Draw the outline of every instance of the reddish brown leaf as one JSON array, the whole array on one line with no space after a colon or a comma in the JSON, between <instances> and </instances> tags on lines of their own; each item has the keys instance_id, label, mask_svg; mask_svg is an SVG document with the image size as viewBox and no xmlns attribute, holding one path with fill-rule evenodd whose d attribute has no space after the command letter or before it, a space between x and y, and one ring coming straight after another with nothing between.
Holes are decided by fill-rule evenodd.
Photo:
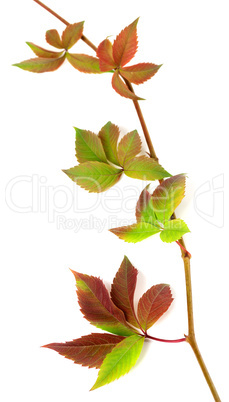
<instances>
[{"instance_id":1,"label":"reddish brown leaf","mask_svg":"<svg viewBox=\"0 0 229 402\"><path fill-rule=\"evenodd\" d=\"M100 368L103 361L107 354L111 352L114 347L123 340L125 339L124 337L105 333L103 334L95 333L89 334L91 335L84 336L79 339L64 343L52 343L44 346L44 347L55 350L57 352L61 355L69 359L74 361L74 363L91 368Z\"/></svg>"},{"instance_id":2,"label":"reddish brown leaf","mask_svg":"<svg viewBox=\"0 0 229 402\"><path fill-rule=\"evenodd\" d=\"M104 41L99 44L97 51L97 56L99 59L100 68L102 72L106 72L111 70L116 67L117 67L116 63L114 62L113 55L113 48L111 42L108 40L110 39L105 39Z\"/></svg>"},{"instance_id":3,"label":"reddish brown leaf","mask_svg":"<svg viewBox=\"0 0 229 402\"><path fill-rule=\"evenodd\" d=\"M136 95L128 89L128 88L121 78L118 71L117 69L113 75L112 82L113 89L120 95L127 98L134 100L143 100L143 98L141 98Z\"/></svg>"},{"instance_id":4,"label":"reddish brown leaf","mask_svg":"<svg viewBox=\"0 0 229 402\"><path fill-rule=\"evenodd\" d=\"M36 73L41 73L54 71L58 69L63 63L65 59L65 55L61 57L56 59L42 58L37 58L26 60L20 63L13 65L25 70Z\"/></svg>"},{"instance_id":5,"label":"reddish brown leaf","mask_svg":"<svg viewBox=\"0 0 229 402\"><path fill-rule=\"evenodd\" d=\"M89 322L97 327L112 333L123 336L128 336L133 334L134 332L128 324L123 313L112 301L109 296L109 294L101 279L72 271L75 277L76 281L78 300L82 312L84 316Z\"/></svg>"},{"instance_id":6,"label":"reddish brown leaf","mask_svg":"<svg viewBox=\"0 0 229 402\"><path fill-rule=\"evenodd\" d=\"M152 287L145 293L143 295L139 301L138 308L138 318L142 328L146 331L167 311L173 300L170 289L169 285L164 284L160 284Z\"/></svg>"},{"instance_id":7,"label":"reddish brown leaf","mask_svg":"<svg viewBox=\"0 0 229 402\"><path fill-rule=\"evenodd\" d=\"M136 19L133 23L128 26L123 30L121 32L116 38L113 45L113 54L114 60L116 64L118 67L122 67L130 61L134 56L137 50L137 43L138 45L137 36L137 27L138 19Z\"/></svg>"},{"instance_id":8,"label":"reddish brown leaf","mask_svg":"<svg viewBox=\"0 0 229 402\"><path fill-rule=\"evenodd\" d=\"M31 49L38 57L47 58L60 58L63 53L63 51L59 52L55 52L53 51L47 50L34 44L30 42L26 42L27 44Z\"/></svg>"},{"instance_id":9,"label":"reddish brown leaf","mask_svg":"<svg viewBox=\"0 0 229 402\"><path fill-rule=\"evenodd\" d=\"M46 41L51 45L59 49L63 49L63 45L61 39L57 30L53 29L52 30L48 30L46 33Z\"/></svg>"},{"instance_id":10,"label":"reddish brown leaf","mask_svg":"<svg viewBox=\"0 0 229 402\"><path fill-rule=\"evenodd\" d=\"M111 298L115 305L123 311L128 322L139 329L139 325L137 321L136 316L134 309L134 295L137 279L138 270L132 265L126 256L125 256L121 265L114 279L111 289Z\"/></svg>"},{"instance_id":11,"label":"reddish brown leaf","mask_svg":"<svg viewBox=\"0 0 229 402\"><path fill-rule=\"evenodd\" d=\"M137 85L142 83L153 77L157 72L161 66L162 65L157 65L150 63L142 63L128 67L125 67L121 69L120 70L121 75L125 78L132 83L137 84Z\"/></svg>"},{"instance_id":12,"label":"reddish brown leaf","mask_svg":"<svg viewBox=\"0 0 229 402\"><path fill-rule=\"evenodd\" d=\"M101 73L99 65L99 59L96 58L88 55L80 54L71 54L67 52L66 56L71 65L79 71L85 73Z\"/></svg>"},{"instance_id":13,"label":"reddish brown leaf","mask_svg":"<svg viewBox=\"0 0 229 402\"><path fill-rule=\"evenodd\" d=\"M66 50L71 48L81 37L83 33L84 21L77 23L68 25L64 31L63 30L62 39L62 45Z\"/></svg>"}]
</instances>

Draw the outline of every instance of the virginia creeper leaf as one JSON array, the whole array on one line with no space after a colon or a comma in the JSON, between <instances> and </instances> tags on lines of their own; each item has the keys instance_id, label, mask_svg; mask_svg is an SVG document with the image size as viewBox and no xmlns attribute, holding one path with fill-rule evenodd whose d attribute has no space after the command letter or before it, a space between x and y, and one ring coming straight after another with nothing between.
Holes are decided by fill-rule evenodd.
<instances>
[{"instance_id":1,"label":"virginia creeper leaf","mask_svg":"<svg viewBox=\"0 0 229 402\"><path fill-rule=\"evenodd\" d=\"M109 122L100 130L99 134L99 138L101 139L106 156L109 161L118 166L120 166L118 159L117 152L117 145L120 133L118 126L115 125L110 122Z\"/></svg>"},{"instance_id":2,"label":"virginia creeper leaf","mask_svg":"<svg viewBox=\"0 0 229 402\"><path fill-rule=\"evenodd\" d=\"M112 301L106 288L101 279L93 276L90 276L72 271L75 277L76 281L78 300L83 315L91 324L106 331L123 336L131 336L134 332L126 321L124 314Z\"/></svg>"},{"instance_id":3,"label":"virginia creeper leaf","mask_svg":"<svg viewBox=\"0 0 229 402\"><path fill-rule=\"evenodd\" d=\"M66 55L67 60L69 61L72 66L81 72L86 73L101 73L99 65L99 59L96 58L88 55L80 54L71 54L67 52Z\"/></svg>"},{"instance_id":4,"label":"virginia creeper leaf","mask_svg":"<svg viewBox=\"0 0 229 402\"><path fill-rule=\"evenodd\" d=\"M153 77L157 72L161 66L162 65L157 65L150 63L142 63L128 67L123 67L120 71L121 75L125 78L132 83L137 84L137 85L142 83Z\"/></svg>"},{"instance_id":5,"label":"virginia creeper leaf","mask_svg":"<svg viewBox=\"0 0 229 402\"><path fill-rule=\"evenodd\" d=\"M162 241L168 243L179 240L184 234L190 232L190 231L186 224L183 220L179 219L175 219L167 221L164 224L164 228L160 235Z\"/></svg>"},{"instance_id":6,"label":"virginia creeper leaf","mask_svg":"<svg viewBox=\"0 0 229 402\"><path fill-rule=\"evenodd\" d=\"M182 173L171 177L167 179L157 187L153 193L152 197L153 207L155 213L159 221L163 223L164 221L169 219L174 211L180 203L184 197L185 193L185 177Z\"/></svg>"},{"instance_id":7,"label":"virginia creeper leaf","mask_svg":"<svg viewBox=\"0 0 229 402\"><path fill-rule=\"evenodd\" d=\"M170 289L169 285L164 284L160 284L152 287L145 293L143 295L139 301L138 308L138 318L141 325L142 329L146 331L166 312L171 304L173 300Z\"/></svg>"},{"instance_id":8,"label":"virginia creeper leaf","mask_svg":"<svg viewBox=\"0 0 229 402\"><path fill-rule=\"evenodd\" d=\"M124 173L129 177L138 179L143 180L160 180L166 177L171 176L167 171L165 171L163 167L154 160L145 156L141 156L134 158L126 163L124 167Z\"/></svg>"},{"instance_id":9,"label":"virginia creeper leaf","mask_svg":"<svg viewBox=\"0 0 229 402\"><path fill-rule=\"evenodd\" d=\"M125 165L128 161L133 159L137 154L141 152L141 140L137 130L135 130L125 135L121 140L118 147L118 159L120 163L121 166L125 166Z\"/></svg>"},{"instance_id":10,"label":"virginia creeper leaf","mask_svg":"<svg viewBox=\"0 0 229 402\"><path fill-rule=\"evenodd\" d=\"M106 333L92 333L92 334L84 336L78 339L68 342L64 343L53 343L43 346L45 347L54 350L63 356L69 359L74 361L74 363L91 368L100 368L103 361L107 354L111 352L114 347L123 340L125 339L124 337L110 334Z\"/></svg>"},{"instance_id":11,"label":"virginia creeper leaf","mask_svg":"<svg viewBox=\"0 0 229 402\"><path fill-rule=\"evenodd\" d=\"M52 30L48 30L46 33L46 41L51 45L59 49L63 49L63 45L61 39L57 30L53 29Z\"/></svg>"},{"instance_id":12,"label":"virginia creeper leaf","mask_svg":"<svg viewBox=\"0 0 229 402\"><path fill-rule=\"evenodd\" d=\"M75 127L76 135L76 140L75 144L76 148L76 155L78 162L83 163L83 162L92 161L97 161L107 163L107 159L105 153L103 149L102 143L99 137L95 134L89 131L83 130L76 128Z\"/></svg>"},{"instance_id":13,"label":"virginia creeper leaf","mask_svg":"<svg viewBox=\"0 0 229 402\"><path fill-rule=\"evenodd\" d=\"M63 53L63 51L59 52L55 52L53 51L47 50L34 44L30 42L26 42L26 43L31 49L38 57L47 58L59 58Z\"/></svg>"},{"instance_id":14,"label":"virginia creeper leaf","mask_svg":"<svg viewBox=\"0 0 229 402\"><path fill-rule=\"evenodd\" d=\"M146 222L140 222L127 226L120 227L118 228L110 229L110 231L116 235L121 239L129 243L136 243L141 241L155 234L160 232L162 230L158 227L153 225Z\"/></svg>"},{"instance_id":15,"label":"virginia creeper leaf","mask_svg":"<svg viewBox=\"0 0 229 402\"><path fill-rule=\"evenodd\" d=\"M93 390L120 378L123 375L127 374L130 370L136 363L140 355L144 342L144 337L137 335L133 335L128 337L118 344L113 349L105 358L101 366L96 383L95 382L94 386L90 389Z\"/></svg>"},{"instance_id":16,"label":"virginia creeper leaf","mask_svg":"<svg viewBox=\"0 0 229 402\"><path fill-rule=\"evenodd\" d=\"M116 38L113 45L113 54L114 60L116 64L118 67L122 67L130 61L134 56L137 50L138 41L137 38L137 28L138 18L132 23L123 30L120 33Z\"/></svg>"},{"instance_id":17,"label":"virginia creeper leaf","mask_svg":"<svg viewBox=\"0 0 229 402\"><path fill-rule=\"evenodd\" d=\"M119 74L119 72L120 71L116 70L113 75L112 80L112 86L115 91L120 95L126 98L134 100L143 100L143 98L141 98L136 95L128 89L127 85L124 83Z\"/></svg>"},{"instance_id":18,"label":"virginia creeper leaf","mask_svg":"<svg viewBox=\"0 0 229 402\"><path fill-rule=\"evenodd\" d=\"M99 59L100 69L102 72L106 72L111 70L117 67L115 61L114 63L113 54L113 47L109 39L105 39L104 41L99 44L97 51L97 56Z\"/></svg>"},{"instance_id":19,"label":"virginia creeper leaf","mask_svg":"<svg viewBox=\"0 0 229 402\"><path fill-rule=\"evenodd\" d=\"M62 35L62 44L64 49L70 49L81 37L83 33L84 23L84 21L81 22L72 24L71 24L67 26Z\"/></svg>"},{"instance_id":20,"label":"virginia creeper leaf","mask_svg":"<svg viewBox=\"0 0 229 402\"><path fill-rule=\"evenodd\" d=\"M67 174L70 178L80 186L88 191L97 193L102 192L110 188L120 180L123 171L105 163L94 161L91 162L86 162L74 167L67 170L62 171Z\"/></svg>"},{"instance_id":21,"label":"virginia creeper leaf","mask_svg":"<svg viewBox=\"0 0 229 402\"><path fill-rule=\"evenodd\" d=\"M147 189L150 186L147 186L142 192L137 203L136 208L136 216L137 222L145 221L145 222L153 224L153 223L157 221L157 218L154 212L153 207L152 196Z\"/></svg>"},{"instance_id":22,"label":"virginia creeper leaf","mask_svg":"<svg viewBox=\"0 0 229 402\"><path fill-rule=\"evenodd\" d=\"M52 58L37 58L26 60L20 63L14 64L14 66L16 66L24 70L25 70L36 73L41 73L54 71L58 69L63 63L65 59L65 55L56 59Z\"/></svg>"},{"instance_id":23,"label":"virginia creeper leaf","mask_svg":"<svg viewBox=\"0 0 229 402\"><path fill-rule=\"evenodd\" d=\"M123 311L128 322L139 329L139 325L137 321L136 316L134 309L134 295L137 279L138 270L130 263L129 259L125 256L121 265L113 281L111 288L111 298L115 305Z\"/></svg>"}]
</instances>

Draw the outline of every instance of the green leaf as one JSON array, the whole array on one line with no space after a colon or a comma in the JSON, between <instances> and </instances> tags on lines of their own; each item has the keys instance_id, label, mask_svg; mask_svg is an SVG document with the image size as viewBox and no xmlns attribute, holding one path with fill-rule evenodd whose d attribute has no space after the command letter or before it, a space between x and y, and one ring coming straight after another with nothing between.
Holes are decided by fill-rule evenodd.
<instances>
[{"instance_id":1,"label":"green leaf","mask_svg":"<svg viewBox=\"0 0 229 402\"><path fill-rule=\"evenodd\" d=\"M122 170L116 168L110 165L100 162L94 161L92 162L86 162L74 167L67 170L63 170L70 178L80 186L88 191L97 193L102 192L110 188L120 180L122 174Z\"/></svg>"},{"instance_id":2,"label":"green leaf","mask_svg":"<svg viewBox=\"0 0 229 402\"><path fill-rule=\"evenodd\" d=\"M118 147L118 158L121 166L125 167L125 164L129 161L133 159L137 154L141 152L141 146L142 146L140 137L136 129L133 131L125 135L121 140Z\"/></svg>"},{"instance_id":3,"label":"green leaf","mask_svg":"<svg viewBox=\"0 0 229 402\"><path fill-rule=\"evenodd\" d=\"M107 72L114 69L116 67L117 67L114 61L113 56L113 47L109 39L105 39L104 41L99 44L97 51L97 57L99 58L100 68L102 72Z\"/></svg>"},{"instance_id":4,"label":"green leaf","mask_svg":"<svg viewBox=\"0 0 229 402\"><path fill-rule=\"evenodd\" d=\"M154 160L145 156L141 156L134 158L126 163L124 169L124 173L129 177L138 179L143 180L160 180L166 177L171 176L168 172L164 170L164 168Z\"/></svg>"},{"instance_id":5,"label":"green leaf","mask_svg":"<svg viewBox=\"0 0 229 402\"><path fill-rule=\"evenodd\" d=\"M72 271L75 277L77 290L78 300L83 315L91 324L106 331L108 331L117 335L126 336L131 335L136 332L127 324L123 311L116 307L110 298L107 290L101 279L96 277L87 275Z\"/></svg>"},{"instance_id":6,"label":"green leaf","mask_svg":"<svg viewBox=\"0 0 229 402\"><path fill-rule=\"evenodd\" d=\"M96 389L113 381L128 373L130 370L136 363L140 355L144 342L144 337L136 335L132 335L121 342L113 348L112 352L107 355L103 362L98 375L97 381L91 389L92 390Z\"/></svg>"},{"instance_id":7,"label":"green leaf","mask_svg":"<svg viewBox=\"0 0 229 402\"><path fill-rule=\"evenodd\" d=\"M125 256L121 265L113 281L111 288L111 298L115 305L123 311L128 322L139 329L139 324L137 320L134 308L134 295L137 279L138 270L132 265L128 258Z\"/></svg>"},{"instance_id":8,"label":"green leaf","mask_svg":"<svg viewBox=\"0 0 229 402\"><path fill-rule=\"evenodd\" d=\"M143 294L143 295L139 301L138 306L138 318L141 326L144 331L146 331L166 312L170 306L173 300L170 289L169 285L164 284L160 284L151 287L147 292Z\"/></svg>"},{"instance_id":9,"label":"green leaf","mask_svg":"<svg viewBox=\"0 0 229 402\"><path fill-rule=\"evenodd\" d=\"M128 63L134 56L137 50L137 46L138 42L137 37L137 25L139 18L132 23L120 32L120 33L116 38L113 45L113 55L115 62L117 66L121 67Z\"/></svg>"},{"instance_id":10,"label":"green leaf","mask_svg":"<svg viewBox=\"0 0 229 402\"><path fill-rule=\"evenodd\" d=\"M110 231L121 239L129 243L136 243L141 241L161 231L162 230L158 227L145 222L140 222L127 226L120 227L118 228L110 229Z\"/></svg>"},{"instance_id":11,"label":"green leaf","mask_svg":"<svg viewBox=\"0 0 229 402\"><path fill-rule=\"evenodd\" d=\"M67 59L73 67L77 69L79 71L85 73L101 73L99 63L99 59L96 58L88 55L82 54L71 54L67 52L66 55Z\"/></svg>"},{"instance_id":12,"label":"green leaf","mask_svg":"<svg viewBox=\"0 0 229 402\"><path fill-rule=\"evenodd\" d=\"M76 148L76 155L78 162L82 163L84 162L91 161L95 161L107 163L107 159L105 153L103 149L102 143L99 137L95 134L89 131L83 130L76 128L75 127L76 135L76 140L75 144Z\"/></svg>"},{"instance_id":13,"label":"green leaf","mask_svg":"<svg viewBox=\"0 0 229 402\"><path fill-rule=\"evenodd\" d=\"M183 220L179 219L174 219L168 221L164 223L164 228L160 235L162 241L168 243L179 240L184 234L190 232L190 231L186 224Z\"/></svg>"},{"instance_id":14,"label":"green leaf","mask_svg":"<svg viewBox=\"0 0 229 402\"><path fill-rule=\"evenodd\" d=\"M185 193L185 179L186 181L185 175L181 174L170 177L167 179L156 188L152 195L152 200L154 212L155 212L158 220L163 223L164 221L169 219L174 211L180 203L184 197Z\"/></svg>"},{"instance_id":15,"label":"green leaf","mask_svg":"<svg viewBox=\"0 0 229 402\"><path fill-rule=\"evenodd\" d=\"M91 368L100 368L104 359L108 353L110 353L113 348L125 338L121 336L114 335L106 333L92 333L92 334L84 336L78 339L68 342L64 343L53 343L43 346L44 347L51 349L57 352L61 355L69 359L74 361L74 363Z\"/></svg>"},{"instance_id":16,"label":"green leaf","mask_svg":"<svg viewBox=\"0 0 229 402\"><path fill-rule=\"evenodd\" d=\"M84 25L84 21L81 22L72 24L71 24L67 26L62 35L62 42L63 48L67 49L65 50L69 49L82 37Z\"/></svg>"},{"instance_id":17,"label":"green leaf","mask_svg":"<svg viewBox=\"0 0 229 402\"><path fill-rule=\"evenodd\" d=\"M109 122L100 130L99 135L98 135L102 142L105 153L108 160L114 164L118 166L120 166L118 159L117 152L117 145L120 133L118 126L115 125L110 122Z\"/></svg>"},{"instance_id":18,"label":"green leaf","mask_svg":"<svg viewBox=\"0 0 229 402\"><path fill-rule=\"evenodd\" d=\"M139 222L143 221L148 223L153 224L157 222L157 218L154 212L153 208L152 195L148 192L147 188L150 186L148 184L145 189L142 192L137 203L136 208L136 216L137 222Z\"/></svg>"},{"instance_id":19,"label":"green leaf","mask_svg":"<svg viewBox=\"0 0 229 402\"><path fill-rule=\"evenodd\" d=\"M65 55L61 57L56 59L50 58L37 58L26 60L20 63L15 64L12 66L16 66L24 70L36 73L41 73L54 71L58 69L63 63L65 59Z\"/></svg>"},{"instance_id":20,"label":"green leaf","mask_svg":"<svg viewBox=\"0 0 229 402\"><path fill-rule=\"evenodd\" d=\"M53 29L52 30L48 30L46 33L46 40L50 45L55 47L59 49L63 49L63 45L61 39L57 30Z\"/></svg>"},{"instance_id":21,"label":"green leaf","mask_svg":"<svg viewBox=\"0 0 229 402\"><path fill-rule=\"evenodd\" d=\"M113 75L112 82L112 86L115 91L120 95L124 97L135 101L138 100L143 100L143 98L141 98L136 95L128 89L127 85L124 83L119 74L119 72L117 69Z\"/></svg>"},{"instance_id":22,"label":"green leaf","mask_svg":"<svg viewBox=\"0 0 229 402\"><path fill-rule=\"evenodd\" d=\"M30 42L26 42L26 43L31 49L38 57L47 58L53 58L55 59L60 57L63 53L63 51L59 52L55 52L53 51L47 50L34 44Z\"/></svg>"},{"instance_id":23,"label":"green leaf","mask_svg":"<svg viewBox=\"0 0 229 402\"><path fill-rule=\"evenodd\" d=\"M157 65L150 63L142 63L128 67L125 67L121 69L120 70L121 75L125 78L132 83L137 84L141 84L154 76L157 72L161 66L162 65Z\"/></svg>"}]
</instances>

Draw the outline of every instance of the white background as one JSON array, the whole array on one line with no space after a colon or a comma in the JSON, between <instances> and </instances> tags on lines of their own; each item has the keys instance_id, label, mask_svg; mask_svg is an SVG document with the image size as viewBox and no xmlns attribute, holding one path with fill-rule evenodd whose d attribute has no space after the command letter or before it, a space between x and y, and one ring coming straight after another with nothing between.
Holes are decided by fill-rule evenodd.
<instances>
[{"instance_id":1,"label":"white background","mask_svg":"<svg viewBox=\"0 0 229 402\"><path fill-rule=\"evenodd\" d=\"M29 41L45 47L44 35L47 29L55 28L62 32L65 26L32 1L5 2L1 28L2 48L1 81L2 114L1 123L1 212L2 252L1 277L1 363L3 367L1 393L3 402L21 401L25 402L76 401L114 401L126 397L133 401L141 400L185 402L197 401L210 402L212 398L192 351L187 344L165 344L153 342L147 344L136 366L128 375L109 385L93 392L88 391L96 380L97 370L83 368L40 346L52 342L62 342L96 331L82 316L77 305L74 279L68 268L101 277L109 287L125 253L139 271L139 278L136 299L154 283L170 283L175 298L172 308L150 331L151 335L166 338L180 338L187 332L186 304L183 268L177 244L165 245L156 236L135 245L122 242L107 230L123 220L134 220L134 205L144 184L126 177L112 190L99 196L90 194L74 185L61 170L75 165L73 125L97 132L109 120L121 127L123 134L136 128L142 133L132 102L117 95L110 86L110 74L98 76L81 74L66 63L57 72L38 75L22 71L10 65L34 56L24 42ZM85 35L97 45L108 35L115 35L139 16L139 50L133 62L152 62L164 65L154 78L136 89L137 94L147 99L141 105L156 151L163 166L173 174L188 172L187 196L176 213L187 222L192 232L184 237L191 255L196 334L201 351L223 402L229 400L228 386L228 259L228 214L225 208L228 204L228 13L226 1L196 0L189 2L176 0L146 1L91 1L49 0L47 4L71 23L85 20ZM82 42L75 46L74 51L93 55L93 51ZM104 224L102 231L95 227L99 222ZM91 229L86 228L90 219Z\"/></svg>"}]
</instances>

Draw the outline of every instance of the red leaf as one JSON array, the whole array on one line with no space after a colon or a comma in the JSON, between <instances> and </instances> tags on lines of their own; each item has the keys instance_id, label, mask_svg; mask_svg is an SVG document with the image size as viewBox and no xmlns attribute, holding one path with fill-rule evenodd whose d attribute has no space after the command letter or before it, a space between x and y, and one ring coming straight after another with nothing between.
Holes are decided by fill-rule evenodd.
<instances>
[{"instance_id":1,"label":"red leaf","mask_svg":"<svg viewBox=\"0 0 229 402\"><path fill-rule=\"evenodd\" d=\"M63 49L63 45L58 32L54 29L50 30L49 29L46 33L46 41L51 45L59 49Z\"/></svg>"},{"instance_id":2,"label":"red leaf","mask_svg":"<svg viewBox=\"0 0 229 402\"><path fill-rule=\"evenodd\" d=\"M91 334L72 341L64 343L52 343L44 346L44 347L55 350L57 352L61 355L69 359L74 361L74 363L91 368L100 368L103 361L107 354L111 352L114 347L123 340L125 339L124 337L110 334L105 334L93 333Z\"/></svg>"},{"instance_id":3,"label":"red leaf","mask_svg":"<svg viewBox=\"0 0 229 402\"><path fill-rule=\"evenodd\" d=\"M113 56L113 48L111 42L107 39L104 40L104 41L99 44L97 51L97 55L99 59L100 68L102 72L106 72L111 70L117 66L114 61Z\"/></svg>"},{"instance_id":4,"label":"red leaf","mask_svg":"<svg viewBox=\"0 0 229 402\"><path fill-rule=\"evenodd\" d=\"M125 67L121 69L120 70L121 75L125 78L132 83L137 84L137 85L142 83L146 81L155 75L161 66L162 65L157 65L150 63L142 63L128 67Z\"/></svg>"},{"instance_id":5,"label":"red leaf","mask_svg":"<svg viewBox=\"0 0 229 402\"><path fill-rule=\"evenodd\" d=\"M134 310L134 295L137 279L138 270L132 265L126 256L125 256L121 265L114 279L111 289L111 298L115 305L123 311L128 322L139 329L139 324L138 324Z\"/></svg>"},{"instance_id":6,"label":"red leaf","mask_svg":"<svg viewBox=\"0 0 229 402\"><path fill-rule=\"evenodd\" d=\"M82 36L83 33L84 21L77 23L68 25L64 31L63 30L62 39L62 45L66 50L71 48Z\"/></svg>"},{"instance_id":7,"label":"red leaf","mask_svg":"<svg viewBox=\"0 0 229 402\"><path fill-rule=\"evenodd\" d=\"M101 73L99 65L99 59L93 57L88 55L80 54L71 54L67 52L66 56L71 65L79 71L85 73Z\"/></svg>"},{"instance_id":8,"label":"red leaf","mask_svg":"<svg viewBox=\"0 0 229 402\"><path fill-rule=\"evenodd\" d=\"M36 73L41 73L54 71L58 69L63 63L65 59L65 55L61 57L56 59L42 58L37 58L26 60L20 63L13 65L25 70Z\"/></svg>"},{"instance_id":9,"label":"red leaf","mask_svg":"<svg viewBox=\"0 0 229 402\"><path fill-rule=\"evenodd\" d=\"M106 288L103 283L99 278L79 273L72 271L75 277L76 281L78 300L83 315L89 322L97 327L115 334L123 336L127 336L132 335L134 331L130 327L126 321L124 314L112 301Z\"/></svg>"},{"instance_id":10,"label":"red leaf","mask_svg":"<svg viewBox=\"0 0 229 402\"><path fill-rule=\"evenodd\" d=\"M120 95L126 98L128 98L136 101L137 100L142 100L144 99L137 96L132 92L131 92L121 78L120 78L118 70L117 69L113 75L112 82L113 89Z\"/></svg>"},{"instance_id":11,"label":"red leaf","mask_svg":"<svg viewBox=\"0 0 229 402\"><path fill-rule=\"evenodd\" d=\"M30 42L26 42L26 43L36 55L36 56L44 58L60 58L63 53L63 51L59 52L55 52L53 51L47 50L34 44Z\"/></svg>"},{"instance_id":12,"label":"red leaf","mask_svg":"<svg viewBox=\"0 0 229 402\"><path fill-rule=\"evenodd\" d=\"M139 301L138 308L138 317L141 327L146 331L165 313L171 304L173 300L170 289L169 285L164 284L160 284L152 287L145 293L143 295Z\"/></svg>"},{"instance_id":13,"label":"red leaf","mask_svg":"<svg viewBox=\"0 0 229 402\"><path fill-rule=\"evenodd\" d=\"M113 45L113 54L114 60L116 64L118 67L122 67L130 61L134 56L137 50L137 43L138 45L137 36L137 28L138 19L136 19L133 23L128 26L123 30L121 32L116 38Z\"/></svg>"}]
</instances>

